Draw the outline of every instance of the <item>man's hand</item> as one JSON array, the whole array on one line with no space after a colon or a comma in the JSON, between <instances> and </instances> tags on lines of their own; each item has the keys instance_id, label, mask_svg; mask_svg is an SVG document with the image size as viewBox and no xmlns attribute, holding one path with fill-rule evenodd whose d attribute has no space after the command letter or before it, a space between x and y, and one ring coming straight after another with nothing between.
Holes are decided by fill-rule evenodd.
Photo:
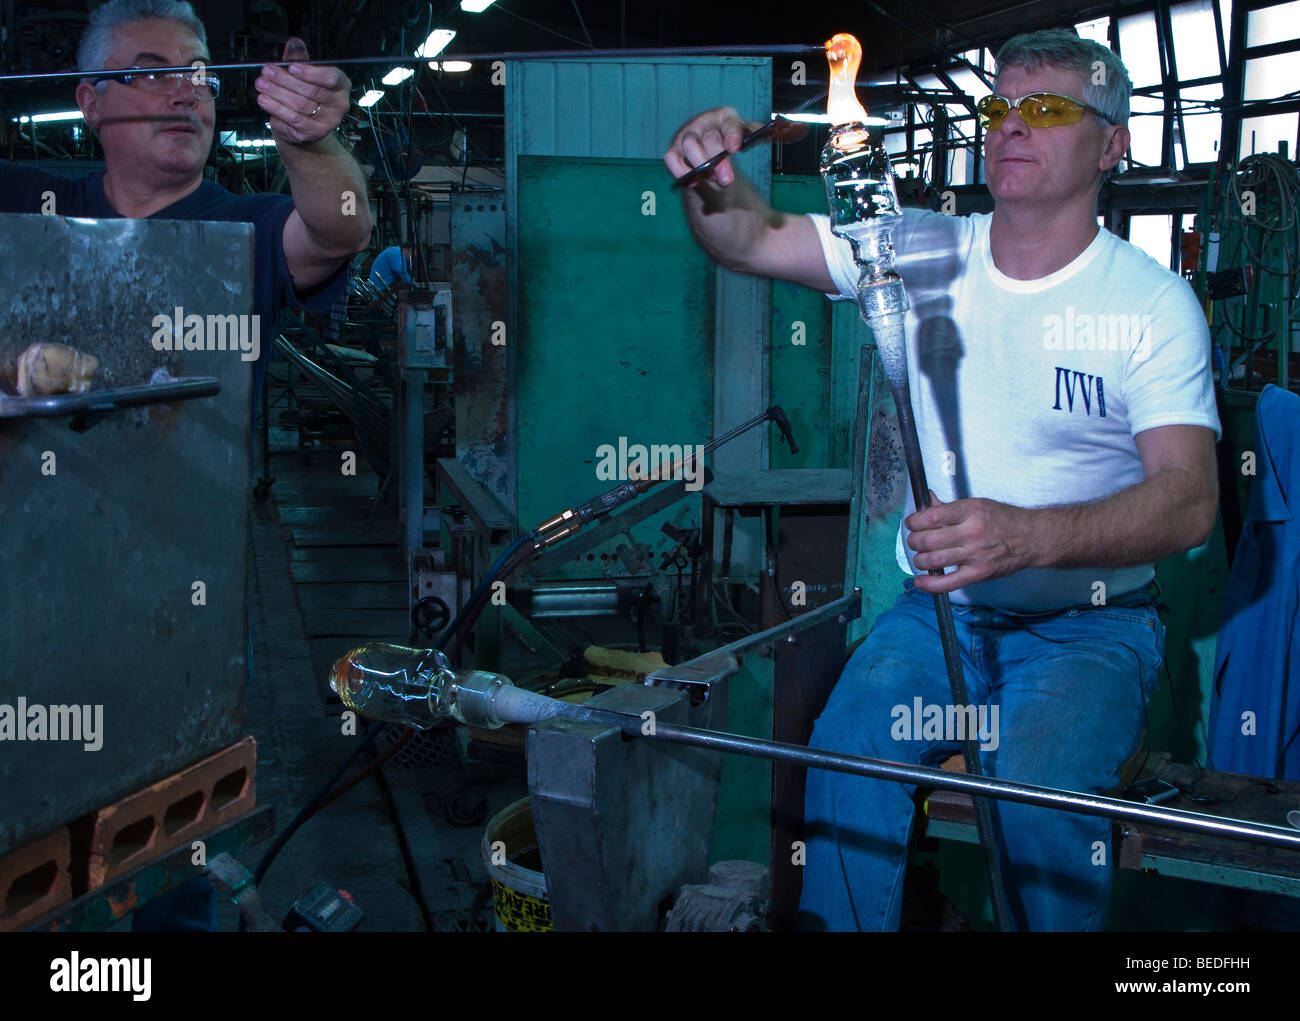
<instances>
[{"instance_id":1,"label":"man's hand","mask_svg":"<svg viewBox=\"0 0 1300 1021\"><path fill-rule=\"evenodd\" d=\"M339 126L350 107L351 82L339 68L294 63L287 68L266 65L255 83L258 94L258 104L269 116L272 133L278 144L306 145L327 137ZM282 60L287 61L309 60L305 43L295 36L285 44Z\"/></svg>"},{"instance_id":2,"label":"man's hand","mask_svg":"<svg viewBox=\"0 0 1300 1021\"><path fill-rule=\"evenodd\" d=\"M805 217L786 214L773 210L744 175L735 168L729 158L680 189L684 212L694 236L707 254L728 269L757 276L786 280L826 292L835 290L813 223ZM665 166L676 179L723 151L738 152L745 136L762 125L744 120L732 107L709 110L693 118L678 130L664 156ZM806 128L798 123L767 137L772 140L786 140L789 132Z\"/></svg>"},{"instance_id":3,"label":"man's hand","mask_svg":"<svg viewBox=\"0 0 1300 1021\"><path fill-rule=\"evenodd\" d=\"M679 178L694 168L701 165L721 151L737 153L745 136L761 127L758 123L744 121L734 108L726 107L711 110L696 116L679 129L664 156L665 165L674 178ZM710 171L700 176L690 187L696 187L706 181L725 187L735 181L735 171L728 159L724 159Z\"/></svg>"},{"instance_id":4,"label":"man's hand","mask_svg":"<svg viewBox=\"0 0 1300 1021\"><path fill-rule=\"evenodd\" d=\"M925 571L957 565L957 570L944 576L918 575L914 578L915 588L930 593L949 592L973 583L1003 577L1029 566L1032 560L1029 538L1032 511L985 499L964 499L942 504L931 491L932 506L909 516L904 523L909 530L908 544L916 553L913 560L916 569Z\"/></svg>"},{"instance_id":5,"label":"man's hand","mask_svg":"<svg viewBox=\"0 0 1300 1021\"><path fill-rule=\"evenodd\" d=\"M287 265L300 298L330 279L351 255L367 247L372 226L364 176L358 164L333 133L349 109L351 82L338 68L293 63L289 68L266 66L256 82L259 106L267 113L288 178L295 208L285 223L282 237ZM283 49L285 61L309 59L301 39L291 38Z\"/></svg>"}]
</instances>

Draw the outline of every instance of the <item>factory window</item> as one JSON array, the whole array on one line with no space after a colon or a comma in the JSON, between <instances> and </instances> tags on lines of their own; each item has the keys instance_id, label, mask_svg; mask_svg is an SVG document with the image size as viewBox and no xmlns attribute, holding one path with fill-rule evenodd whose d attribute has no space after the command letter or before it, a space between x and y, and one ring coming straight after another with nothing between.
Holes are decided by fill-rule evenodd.
<instances>
[{"instance_id":1,"label":"factory window","mask_svg":"<svg viewBox=\"0 0 1300 1021\"><path fill-rule=\"evenodd\" d=\"M1251 47L1300 38L1300 0L1296 2L1285 3L1249 12L1247 16L1247 27L1246 46Z\"/></svg>"},{"instance_id":2,"label":"factory window","mask_svg":"<svg viewBox=\"0 0 1300 1021\"><path fill-rule=\"evenodd\" d=\"M1103 17L1094 20L1078 23L1074 26L1077 34L1082 38L1094 40L1104 46L1110 47L1108 35L1110 21L1109 17Z\"/></svg>"},{"instance_id":3,"label":"factory window","mask_svg":"<svg viewBox=\"0 0 1300 1021\"><path fill-rule=\"evenodd\" d=\"M990 73L994 72L995 64L993 52L986 48L982 48L978 50L971 50L965 51L961 54L964 59Z\"/></svg>"},{"instance_id":4,"label":"factory window","mask_svg":"<svg viewBox=\"0 0 1300 1021\"><path fill-rule=\"evenodd\" d=\"M972 101L978 101L992 90L986 86L971 69L963 67L948 72L949 76L958 89L970 97Z\"/></svg>"},{"instance_id":5,"label":"factory window","mask_svg":"<svg viewBox=\"0 0 1300 1021\"><path fill-rule=\"evenodd\" d=\"M1176 71L1179 79L1183 81L1219 75L1221 72L1213 10L1209 0L1199 0L1199 2L1179 4L1170 9Z\"/></svg>"},{"instance_id":6,"label":"factory window","mask_svg":"<svg viewBox=\"0 0 1300 1021\"><path fill-rule=\"evenodd\" d=\"M934 180L933 165L933 154L930 148L932 136L929 130L918 127L914 132L912 158L905 162L894 164L896 174L902 178L923 176L928 181Z\"/></svg>"},{"instance_id":7,"label":"factory window","mask_svg":"<svg viewBox=\"0 0 1300 1021\"><path fill-rule=\"evenodd\" d=\"M1119 38L1120 54L1135 88L1158 85L1161 81L1160 59L1154 12L1149 12L1121 18L1119 22Z\"/></svg>"},{"instance_id":8,"label":"factory window","mask_svg":"<svg viewBox=\"0 0 1300 1021\"><path fill-rule=\"evenodd\" d=\"M962 149L950 150L948 158L949 170L947 178L948 183L953 186L961 186L971 183L969 176L972 169L973 160L970 158L968 150Z\"/></svg>"},{"instance_id":9,"label":"factory window","mask_svg":"<svg viewBox=\"0 0 1300 1021\"><path fill-rule=\"evenodd\" d=\"M1130 218L1129 229L1129 241L1142 250L1163 266L1171 267L1173 215L1135 215Z\"/></svg>"},{"instance_id":10,"label":"factory window","mask_svg":"<svg viewBox=\"0 0 1300 1021\"><path fill-rule=\"evenodd\" d=\"M1232 11L1232 5L1231 0L1217 0L1223 34L1224 54L1228 53L1231 41Z\"/></svg>"},{"instance_id":11,"label":"factory window","mask_svg":"<svg viewBox=\"0 0 1300 1021\"><path fill-rule=\"evenodd\" d=\"M1297 56L1293 52L1246 60L1243 90L1243 98L1248 101L1275 99L1294 90L1296 81L1295 66Z\"/></svg>"},{"instance_id":12,"label":"factory window","mask_svg":"<svg viewBox=\"0 0 1300 1021\"><path fill-rule=\"evenodd\" d=\"M1297 116L1295 112L1242 119L1239 157L1262 152L1279 152L1279 141L1286 141L1290 155L1297 151Z\"/></svg>"},{"instance_id":13,"label":"factory window","mask_svg":"<svg viewBox=\"0 0 1300 1021\"><path fill-rule=\"evenodd\" d=\"M1187 145L1188 163L1216 162L1222 117L1216 106L1222 98L1223 90L1220 84L1183 88L1179 96L1183 106L1183 125ZM1181 169L1182 165L1181 147L1174 145L1176 165ZM1217 104L1212 107L1204 104Z\"/></svg>"},{"instance_id":14,"label":"factory window","mask_svg":"<svg viewBox=\"0 0 1300 1021\"><path fill-rule=\"evenodd\" d=\"M1131 114L1129 124L1131 139L1130 153L1134 162L1140 166L1159 166L1163 164L1162 148L1163 124L1161 115L1163 111L1163 102L1159 97L1135 95L1130 99Z\"/></svg>"}]
</instances>

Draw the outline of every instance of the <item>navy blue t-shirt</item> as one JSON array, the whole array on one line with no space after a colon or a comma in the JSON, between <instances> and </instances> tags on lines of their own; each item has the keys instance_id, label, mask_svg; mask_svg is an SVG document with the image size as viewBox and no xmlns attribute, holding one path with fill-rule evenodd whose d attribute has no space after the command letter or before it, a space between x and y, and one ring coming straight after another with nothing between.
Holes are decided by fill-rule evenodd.
<instances>
[{"instance_id":1,"label":"navy blue t-shirt","mask_svg":"<svg viewBox=\"0 0 1300 1021\"><path fill-rule=\"evenodd\" d=\"M281 309L298 308L316 312L327 312L346 290L348 278L347 261L327 283L303 300L295 292L283 249L283 227L293 209L292 196L273 194L236 195L205 179L195 191L147 218L165 220L196 220L251 223L254 227L254 313L260 315L263 332L262 357L259 361L258 382L272 346L266 339L273 334ZM73 181L37 169L0 161L0 212L41 213L44 192L53 192L56 215L108 219L122 218L104 194L102 170Z\"/></svg>"}]
</instances>

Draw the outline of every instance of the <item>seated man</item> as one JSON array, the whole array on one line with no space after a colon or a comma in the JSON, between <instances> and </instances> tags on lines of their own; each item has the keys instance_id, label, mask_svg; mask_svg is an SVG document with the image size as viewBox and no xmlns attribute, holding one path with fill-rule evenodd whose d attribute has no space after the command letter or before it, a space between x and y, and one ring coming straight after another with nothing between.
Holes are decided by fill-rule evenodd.
<instances>
[{"instance_id":1,"label":"seated man","mask_svg":"<svg viewBox=\"0 0 1300 1021\"><path fill-rule=\"evenodd\" d=\"M1205 542L1218 512L1213 446L1219 429L1213 396L1206 322L1188 283L1096 223L1099 184L1128 148L1129 77L1114 53L1067 31L1016 36L998 53L997 102L986 106L985 173L995 212L962 218L908 209L894 238L912 306L907 321L910 388L923 455L937 500L917 513L910 494L897 546L905 590L849 661L816 725L811 745L851 754L934 765L958 749L956 737L908 719L918 706L945 710L951 699L931 593L950 592L970 697L997 727L980 741L982 766L990 775L1083 792L1110 790L1139 743L1163 658L1163 628L1149 592L1154 561ZM810 769L806 797L806 860L799 924L807 928L892 929L899 925L914 789L890 782ZM687 217L702 247L731 270L793 281L841 297L855 297L858 275L850 244L830 234L827 216L790 216L772 210L727 159L682 193ZM996 808L1014 921L1030 929L1094 929L1103 926L1112 880L1111 821L1001 801ZM735 153L749 126L730 108L702 113L679 130L664 159L678 177L724 148Z\"/></svg>"}]
</instances>

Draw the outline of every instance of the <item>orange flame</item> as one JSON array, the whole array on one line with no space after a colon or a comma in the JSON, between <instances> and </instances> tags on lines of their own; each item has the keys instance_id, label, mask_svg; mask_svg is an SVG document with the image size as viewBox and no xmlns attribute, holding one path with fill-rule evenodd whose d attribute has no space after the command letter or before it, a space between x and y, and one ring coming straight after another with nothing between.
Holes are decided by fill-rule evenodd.
<instances>
[{"instance_id":1,"label":"orange flame","mask_svg":"<svg viewBox=\"0 0 1300 1021\"><path fill-rule=\"evenodd\" d=\"M855 80L861 62L862 50L860 43L852 34L838 33L824 44L830 70L830 83L827 113L833 126L866 122L867 113L857 99L855 92Z\"/></svg>"}]
</instances>

